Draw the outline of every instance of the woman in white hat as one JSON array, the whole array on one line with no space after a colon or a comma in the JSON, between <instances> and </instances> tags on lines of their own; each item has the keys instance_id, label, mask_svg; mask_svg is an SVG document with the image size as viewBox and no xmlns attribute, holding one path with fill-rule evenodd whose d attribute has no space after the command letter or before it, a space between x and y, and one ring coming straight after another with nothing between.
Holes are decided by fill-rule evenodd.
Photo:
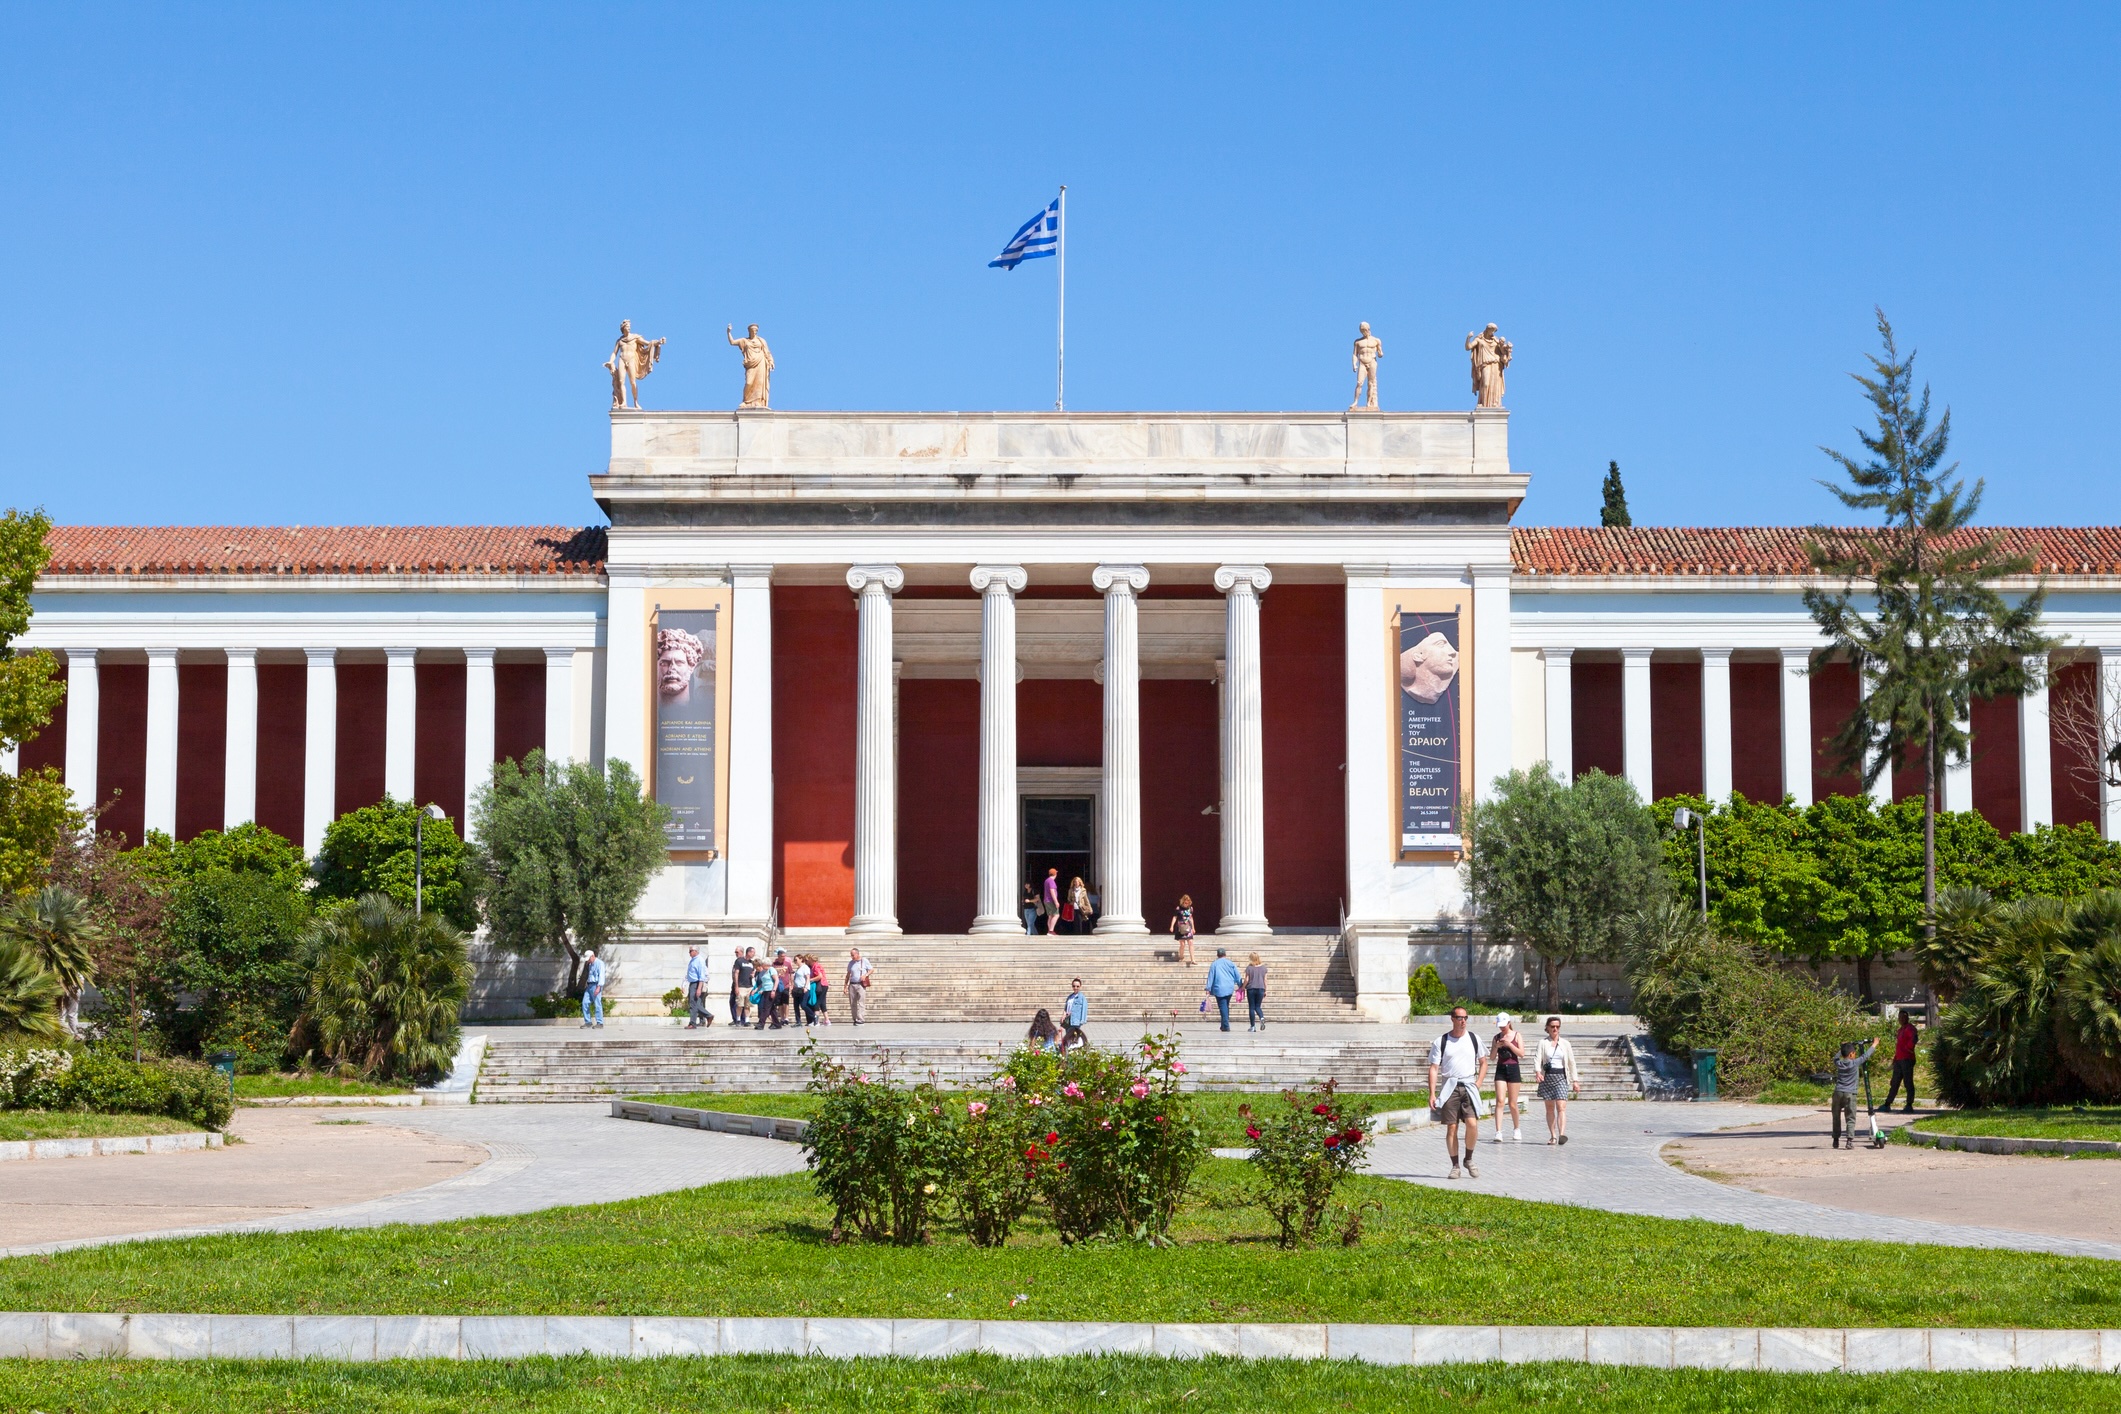
<instances>
[{"instance_id":1,"label":"woman in white hat","mask_svg":"<svg viewBox=\"0 0 2121 1414\"><path fill-rule=\"evenodd\" d=\"M1503 1120L1506 1107L1510 1116L1511 1132L1507 1137L1514 1142L1521 1142L1521 1106L1519 1098L1521 1082L1521 1064L1524 1054L1524 1041L1514 1024L1514 1018L1505 1012L1495 1017L1497 1030L1490 1048L1496 1060L1495 1113L1497 1143L1504 1139Z\"/></svg>"}]
</instances>

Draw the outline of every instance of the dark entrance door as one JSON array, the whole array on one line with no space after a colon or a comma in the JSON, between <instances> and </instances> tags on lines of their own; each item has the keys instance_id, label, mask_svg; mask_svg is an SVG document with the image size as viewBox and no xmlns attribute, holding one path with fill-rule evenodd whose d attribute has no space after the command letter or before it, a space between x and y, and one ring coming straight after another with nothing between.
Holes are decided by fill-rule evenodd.
<instances>
[{"instance_id":1,"label":"dark entrance door","mask_svg":"<svg viewBox=\"0 0 2121 1414\"><path fill-rule=\"evenodd\" d=\"M1092 797L1022 797L1021 802L1021 832L1024 878L1042 886L1048 869L1058 869L1063 900L1070 880L1081 876L1094 894L1098 890L1093 876L1095 813Z\"/></svg>"}]
</instances>

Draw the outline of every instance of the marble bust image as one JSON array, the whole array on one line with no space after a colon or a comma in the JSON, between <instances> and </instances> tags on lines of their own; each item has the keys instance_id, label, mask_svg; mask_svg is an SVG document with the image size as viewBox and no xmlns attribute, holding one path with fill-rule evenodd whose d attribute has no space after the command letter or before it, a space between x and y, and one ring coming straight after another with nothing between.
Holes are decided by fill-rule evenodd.
<instances>
[{"instance_id":1,"label":"marble bust image","mask_svg":"<svg viewBox=\"0 0 2121 1414\"><path fill-rule=\"evenodd\" d=\"M1452 684L1459 667L1459 652L1441 632L1433 632L1400 655L1400 677L1402 689L1421 703L1435 703Z\"/></svg>"},{"instance_id":2,"label":"marble bust image","mask_svg":"<svg viewBox=\"0 0 2121 1414\"><path fill-rule=\"evenodd\" d=\"M676 700L683 699L688 693L696 672L705 655L705 646L698 637L686 630L657 630L657 673L659 692L663 698Z\"/></svg>"}]
</instances>

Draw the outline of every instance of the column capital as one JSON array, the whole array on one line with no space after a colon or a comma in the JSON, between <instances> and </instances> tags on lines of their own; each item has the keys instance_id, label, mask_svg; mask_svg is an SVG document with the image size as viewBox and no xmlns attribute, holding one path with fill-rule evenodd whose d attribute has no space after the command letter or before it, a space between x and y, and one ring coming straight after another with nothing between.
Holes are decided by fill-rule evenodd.
<instances>
[{"instance_id":1,"label":"column capital","mask_svg":"<svg viewBox=\"0 0 2121 1414\"><path fill-rule=\"evenodd\" d=\"M91 667L97 664L97 650L93 648L62 648L53 650L69 666L81 663Z\"/></svg>"},{"instance_id":2,"label":"column capital","mask_svg":"<svg viewBox=\"0 0 2121 1414\"><path fill-rule=\"evenodd\" d=\"M994 590L1001 590L1012 596L1022 591L1028 585L1028 574L1022 566L1009 564L981 564L973 566L969 578L971 587L984 594Z\"/></svg>"},{"instance_id":3,"label":"column capital","mask_svg":"<svg viewBox=\"0 0 2121 1414\"><path fill-rule=\"evenodd\" d=\"M874 586L887 594L894 594L903 588L905 581L903 570L895 564L858 564L850 567L846 575L846 581L851 591L860 594Z\"/></svg>"},{"instance_id":4,"label":"column capital","mask_svg":"<svg viewBox=\"0 0 2121 1414\"><path fill-rule=\"evenodd\" d=\"M1647 647L1623 647L1621 651L1624 662L1635 661L1647 662L1651 659L1654 649Z\"/></svg>"},{"instance_id":5,"label":"column capital","mask_svg":"<svg viewBox=\"0 0 2121 1414\"><path fill-rule=\"evenodd\" d=\"M1094 567L1091 578L1093 587L1102 593L1120 592L1137 595L1145 589L1151 579L1147 567L1136 564L1100 564Z\"/></svg>"},{"instance_id":6,"label":"column capital","mask_svg":"<svg viewBox=\"0 0 2121 1414\"><path fill-rule=\"evenodd\" d=\"M1213 581L1216 588L1227 595L1241 585L1247 587L1255 594L1263 594L1272 582L1271 571L1264 565L1221 565L1215 572Z\"/></svg>"},{"instance_id":7,"label":"column capital","mask_svg":"<svg viewBox=\"0 0 2121 1414\"><path fill-rule=\"evenodd\" d=\"M174 663L177 659L179 650L171 645L161 647L149 647L144 650L149 663L164 662Z\"/></svg>"},{"instance_id":8,"label":"column capital","mask_svg":"<svg viewBox=\"0 0 2121 1414\"><path fill-rule=\"evenodd\" d=\"M1785 668L1809 667L1814 649L1807 647L1784 647L1779 650L1781 660Z\"/></svg>"},{"instance_id":9,"label":"column capital","mask_svg":"<svg viewBox=\"0 0 2121 1414\"><path fill-rule=\"evenodd\" d=\"M543 650L548 666L557 663L571 666L574 654L577 650L573 646L561 647L554 647L548 646Z\"/></svg>"},{"instance_id":10,"label":"column capital","mask_svg":"<svg viewBox=\"0 0 2121 1414\"><path fill-rule=\"evenodd\" d=\"M1507 563L1501 564L1477 564L1469 565L1467 571L1468 577L1476 583L1485 580L1494 580L1509 581L1514 573L1514 566Z\"/></svg>"},{"instance_id":11,"label":"column capital","mask_svg":"<svg viewBox=\"0 0 2121 1414\"><path fill-rule=\"evenodd\" d=\"M302 650L309 665L315 665L321 662L326 664L335 663L336 648L329 648L306 647Z\"/></svg>"},{"instance_id":12,"label":"column capital","mask_svg":"<svg viewBox=\"0 0 2121 1414\"><path fill-rule=\"evenodd\" d=\"M490 667L494 662L497 650L491 647L466 647L461 650L465 656L467 664L480 663Z\"/></svg>"},{"instance_id":13,"label":"column capital","mask_svg":"<svg viewBox=\"0 0 2121 1414\"><path fill-rule=\"evenodd\" d=\"M1540 650L1543 660L1552 663L1567 663L1572 659L1575 649L1572 645L1568 647L1547 647Z\"/></svg>"},{"instance_id":14,"label":"column capital","mask_svg":"<svg viewBox=\"0 0 2121 1414\"><path fill-rule=\"evenodd\" d=\"M255 666L258 650L254 647L223 648L226 661L231 665L242 663Z\"/></svg>"},{"instance_id":15,"label":"column capital","mask_svg":"<svg viewBox=\"0 0 2121 1414\"><path fill-rule=\"evenodd\" d=\"M1726 647L1703 647L1698 650L1704 662L1721 660L1727 662L1732 658L1733 649Z\"/></svg>"},{"instance_id":16,"label":"column capital","mask_svg":"<svg viewBox=\"0 0 2121 1414\"><path fill-rule=\"evenodd\" d=\"M415 658L417 650L409 646L403 647L387 647L383 650L386 657L386 662L411 661Z\"/></svg>"}]
</instances>

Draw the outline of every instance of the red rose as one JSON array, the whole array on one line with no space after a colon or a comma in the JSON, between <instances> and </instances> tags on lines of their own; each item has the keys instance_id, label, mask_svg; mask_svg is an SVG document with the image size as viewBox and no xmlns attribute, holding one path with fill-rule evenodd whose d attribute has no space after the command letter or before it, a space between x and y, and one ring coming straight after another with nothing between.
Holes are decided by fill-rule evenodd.
<instances>
[{"instance_id":1,"label":"red rose","mask_svg":"<svg viewBox=\"0 0 2121 1414\"><path fill-rule=\"evenodd\" d=\"M1258 1127L1248 1125L1246 1131L1247 1137L1258 1141L1262 1136L1262 1132Z\"/></svg>"},{"instance_id":2,"label":"red rose","mask_svg":"<svg viewBox=\"0 0 2121 1414\"><path fill-rule=\"evenodd\" d=\"M1353 1144L1358 1144L1362 1142L1365 1136L1361 1130L1356 1128L1351 1128L1341 1136L1344 1143Z\"/></svg>"},{"instance_id":3,"label":"red rose","mask_svg":"<svg viewBox=\"0 0 2121 1414\"><path fill-rule=\"evenodd\" d=\"M1337 1148L1340 1143L1340 1136L1336 1135L1329 1135L1324 1142L1326 1149L1332 1149Z\"/></svg>"},{"instance_id":4,"label":"red rose","mask_svg":"<svg viewBox=\"0 0 2121 1414\"><path fill-rule=\"evenodd\" d=\"M1059 1137L1057 1132L1049 1132L1045 1137L1045 1141L1048 1145L1058 1143Z\"/></svg>"},{"instance_id":5,"label":"red rose","mask_svg":"<svg viewBox=\"0 0 2121 1414\"><path fill-rule=\"evenodd\" d=\"M1321 1103L1313 1107L1312 1112L1315 1115L1324 1116L1331 1112L1329 1105Z\"/></svg>"}]
</instances>

